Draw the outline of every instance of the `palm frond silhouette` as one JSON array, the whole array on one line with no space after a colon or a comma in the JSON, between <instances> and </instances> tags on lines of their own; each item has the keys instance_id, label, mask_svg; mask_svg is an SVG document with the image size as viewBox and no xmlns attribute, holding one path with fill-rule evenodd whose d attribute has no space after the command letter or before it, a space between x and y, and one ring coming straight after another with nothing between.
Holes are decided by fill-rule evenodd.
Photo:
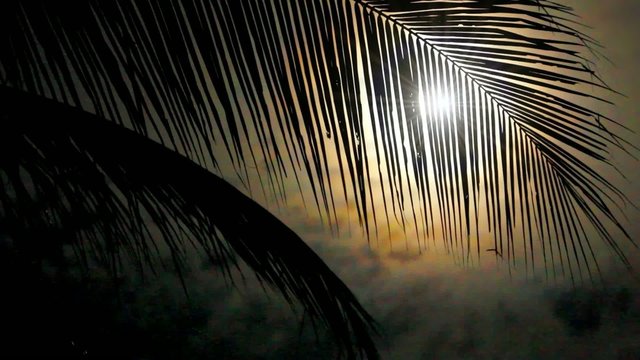
<instances>
[{"instance_id":1,"label":"palm frond silhouette","mask_svg":"<svg viewBox=\"0 0 640 360\"><path fill-rule=\"evenodd\" d=\"M481 255L481 238L491 236L493 251L512 265L520 255L529 270L574 277L597 272L597 261L590 238L593 231L629 264L611 229L628 236L611 207L628 199L593 168L593 161L606 164L609 149L628 146L618 133L620 124L583 104L585 99L608 102L585 88L613 92L590 68L589 60L580 52L597 46L591 38L575 29L570 8L548 0L413 1L409 0L245 1L179 1L168 3L93 0L82 2L3 1L1 18L4 50L0 55L3 153L0 174L5 185L0 193L0 221L13 235L27 233L35 222L53 219L71 228L79 256L96 256L117 271L119 254L125 253L140 263L153 263L155 240L168 245L177 268L181 268L183 246L191 242L211 255L225 273L231 271L237 254L259 277L292 301L300 302L313 319L323 321L332 331L341 349L350 356L377 357L370 334L374 323L348 289L293 232L235 189L208 171L233 172L248 188L286 203L285 181L294 181L300 189L309 185L316 210L328 224L338 226L337 202L341 198L354 208L367 237L375 237L393 222L413 227L425 237L439 238L463 259ZM48 215L17 203L32 200L35 194L47 201ZM161 240L151 237L142 213L158 226ZM69 226L81 218L92 218L89 228ZM251 188L253 168L265 169L257 172L259 190ZM26 171L35 188L22 188ZM339 180L330 176L332 166L339 168ZM154 166L144 159L154 158L164 166Z\"/></svg>"}]
</instances>

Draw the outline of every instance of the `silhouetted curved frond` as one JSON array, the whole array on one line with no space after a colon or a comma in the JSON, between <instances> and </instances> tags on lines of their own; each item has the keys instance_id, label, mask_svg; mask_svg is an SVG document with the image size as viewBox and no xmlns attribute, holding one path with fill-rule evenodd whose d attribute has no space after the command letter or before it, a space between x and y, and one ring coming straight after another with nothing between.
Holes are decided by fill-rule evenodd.
<instances>
[{"instance_id":1,"label":"silhouetted curved frond","mask_svg":"<svg viewBox=\"0 0 640 360\"><path fill-rule=\"evenodd\" d=\"M347 287L297 235L266 210L223 180L180 155L131 131L78 109L0 86L0 177L3 189L0 193L0 228L16 240L23 249L48 256L51 249L68 243L84 264L96 261L109 267L114 274L122 273L123 259L133 260L142 269L156 269L163 250L170 254L177 272L185 268L187 249L192 247L204 253L231 279L233 267L240 269L236 257L242 259L264 284L274 288L292 305L301 304L314 324L322 323L331 331L339 348L351 358L358 354L376 359L377 354L371 338L375 326L372 319ZM60 242L53 241L57 232Z\"/></svg>"}]
</instances>

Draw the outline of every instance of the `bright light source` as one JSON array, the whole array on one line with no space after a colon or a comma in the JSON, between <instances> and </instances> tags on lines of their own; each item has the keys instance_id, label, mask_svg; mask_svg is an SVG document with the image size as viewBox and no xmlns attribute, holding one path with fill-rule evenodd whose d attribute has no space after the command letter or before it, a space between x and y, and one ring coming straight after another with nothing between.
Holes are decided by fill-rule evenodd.
<instances>
[{"instance_id":1,"label":"bright light source","mask_svg":"<svg viewBox=\"0 0 640 360\"><path fill-rule=\"evenodd\" d=\"M426 95L421 92L420 97L419 106L422 117L435 118L445 117L449 114L454 111L455 101L453 95L440 92L434 93L436 94Z\"/></svg>"}]
</instances>

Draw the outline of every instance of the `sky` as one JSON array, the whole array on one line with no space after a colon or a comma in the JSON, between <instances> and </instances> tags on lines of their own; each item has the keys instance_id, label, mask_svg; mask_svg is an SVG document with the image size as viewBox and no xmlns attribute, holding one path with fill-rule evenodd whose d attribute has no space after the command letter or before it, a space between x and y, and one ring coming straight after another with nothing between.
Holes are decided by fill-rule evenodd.
<instances>
[{"instance_id":1,"label":"sky","mask_svg":"<svg viewBox=\"0 0 640 360\"><path fill-rule=\"evenodd\" d=\"M273 202L263 201L264 205L276 214L311 246L352 290L381 326L383 332L377 343L384 359L513 359L562 358L623 359L640 357L640 282L627 273L613 255L604 255L601 264L606 283L605 288L580 285L574 290L566 278L549 283L540 277L530 278L519 272L509 273L497 258L487 256L483 262L466 267L436 243L430 250L420 253L414 245L407 250L399 230L395 228L393 246L385 242L368 242L358 225L353 210L340 203L336 210L341 232L331 231L317 214L306 206L306 199L295 195L293 190L286 207L276 207ZM190 298L185 298L178 276L166 273L152 279L127 281L122 286L127 294L125 310L110 307L103 298L114 295L98 285L86 293L91 306L102 308L103 315L91 318L114 333L89 332L79 335L78 349L100 337L114 339L106 348L103 342L91 347L92 352L126 352L138 358L174 358L180 354L186 358L265 359L332 358L333 351L324 333L317 342L308 324L301 327L299 310L296 314L274 293L266 294L251 277L237 289L229 288L219 274L194 256L194 265L185 278ZM612 87L627 96L615 98L617 107L603 109L640 135L640 75L636 70L640 53L639 30L635 23L640 12L640 2L633 0L557 0L574 7L582 22L594 28L584 30L606 46L600 51L611 60L599 59L597 70ZM627 178L616 182L633 203L640 205L640 175L637 162L621 154L614 154L613 161ZM625 207L626 223L633 239L640 239L639 211ZM640 253L630 249L630 261L640 268ZM628 134L627 140L640 145L639 135ZM141 350L128 350L127 345Z\"/></svg>"},{"instance_id":2,"label":"sky","mask_svg":"<svg viewBox=\"0 0 640 360\"><path fill-rule=\"evenodd\" d=\"M548 283L540 278L524 278L521 273L509 274L499 262L490 258L480 265L464 267L439 246L420 254L414 248L407 251L401 241L393 250L387 243L369 244L359 229L354 216L347 217L348 210L339 207L340 235L328 230L316 213L304 208L304 200L293 195L284 209L267 204L282 220L299 234L349 286L382 327L384 335L377 341L384 359L495 359L579 358L604 359L640 358L640 285L622 267L614 256L605 256L601 264L607 288L580 285L574 290L566 279ZM188 284L196 293L192 297L201 311L199 322L177 341L174 333L165 331L163 336L174 339L168 343L187 352L214 354L219 358L261 358L265 359L298 358L331 358L331 349L323 338L316 344L307 324L301 333L297 317L273 294L266 297L252 280L238 290L227 289L214 271L204 267L189 274ZM597 70L612 87L627 96L615 98L616 108L606 110L640 135L640 75L636 70L640 53L639 30L635 23L640 12L640 2L632 0L562 0L561 3L574 7L582 22L593 28L585 31L606 46L601 51L610 61L602 59L597 62ZM138 288L131 307L145 312L161 324L149 323L140 325L140 329L156 329L185 316L165 309L185 306L176 276L166 275L156 281ZM626 156L614 153L613 160L628 180L614 180L635 204L640 204L640 172L636 171L638 164ZM627 225L633 238L640 239L639 213L626 207ZM640 256L631 249L630 260L640 267ZM639 144L637 135L628 134L627 140Z\"/></svg>"}]
</instances>

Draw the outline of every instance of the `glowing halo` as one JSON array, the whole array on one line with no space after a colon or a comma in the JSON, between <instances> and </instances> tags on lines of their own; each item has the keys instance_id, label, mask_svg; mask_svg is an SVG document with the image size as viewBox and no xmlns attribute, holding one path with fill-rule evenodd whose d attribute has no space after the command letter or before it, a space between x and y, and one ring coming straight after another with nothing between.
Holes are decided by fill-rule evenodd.
<instances>
[{"instance_id":1,"label":"glowing halo","mask_svg":"<svg viewBox=\"0 0 640 360\"><path fill-rule=\"evenodd\" d=\"M445 92L437 92L425 95L424 93L420 92L419 101L419 107L420 113L423 118L443 118L453 113L455 105L455 99L453 95Z\"/></svg>"}]
</instances>

